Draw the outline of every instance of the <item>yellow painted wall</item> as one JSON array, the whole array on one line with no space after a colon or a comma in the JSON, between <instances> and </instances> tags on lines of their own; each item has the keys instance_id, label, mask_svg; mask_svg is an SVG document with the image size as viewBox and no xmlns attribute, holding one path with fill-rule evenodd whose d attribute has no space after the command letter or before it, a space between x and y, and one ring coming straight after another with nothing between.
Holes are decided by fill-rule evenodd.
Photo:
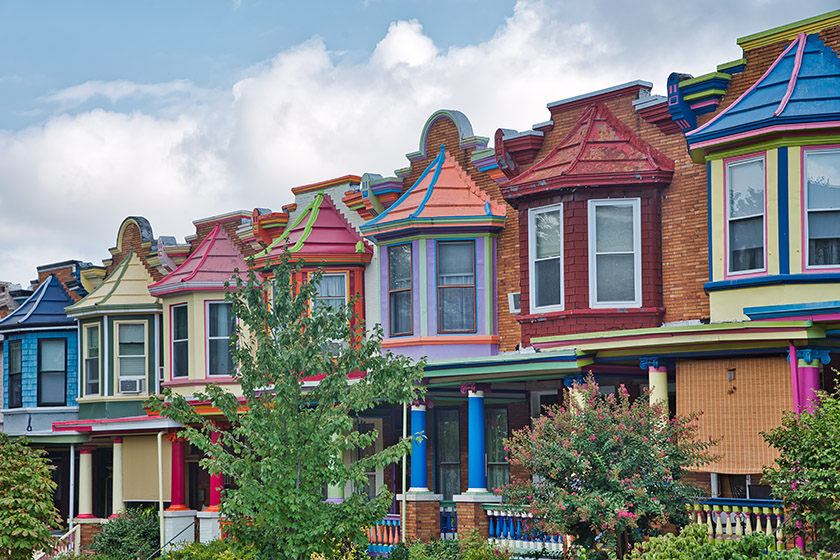
<instances>
[{"instance_id":1,"label":"yellow painted wall","mask_svg":"<svg viewBox=\"0 0 840 560\"><path fill-rule=\"evenodd\" d=\"M156 435L144 435L142 436L127 436L123 438L123 493L125 501L155 501L159 500L158 489L158 462L157 439ZM163 480L163 488L164 500L170 501L171 475L171 443L163 436L162 448Z\"/></svg>"},{"instance_id":2,"label":"yellow painted wall","mask_svg":"<svg viewBox=\"0 0 840 560\"><path fill-rule=\"evenodd\" d=\"M789 219L789 240L790 244L789 257L789 269L791 274L802 273L802 257L804 249L802 235L802 209L803 205L802 196L802 174L801 149L791 146L788 150L788 197Z\"/></svg>"},{"instance_id":3,"label":"yellow painted wall","mask_svg":"<svg viewBox=\"0 0 840 560\"><path fill-rule=\"evenodd\" d=\"M766 182L765 186L766 208L766 253L767 259L766 268L768 275L778 275L780 270L779 261L779 235L778 164L778 149L771 149L766 151L765 158Z\"/></svg>"},{"instance_id":4,"label":"yellow painted wall","mask_svg":"<svg viewBox=\"0 0 840 560\"><path fill-rule=\"evenodd\" d=\"M712 322L721 322L749 320L743 312L744 308L774 305L792 304L836 300L840 290L840 283L824 284L794 284L753 287L730 290L715 291L710 293L710 313Z\"/></svg>"},{"instance_id":5,"label":"yellow painted wall","mask_svg":"<svg viewBox=\"0 0 840 560\"><path fill-rule=\"evenodd\" d=\"M725 201L724 190L724 166L722 160L711 161L712 189L711 198L712 224L711 241L712 245L711 250L713 281L719 281L724 280L725 262L725 222L723 218L725 214L724 205Z\"/></svg>"}]
</instances>

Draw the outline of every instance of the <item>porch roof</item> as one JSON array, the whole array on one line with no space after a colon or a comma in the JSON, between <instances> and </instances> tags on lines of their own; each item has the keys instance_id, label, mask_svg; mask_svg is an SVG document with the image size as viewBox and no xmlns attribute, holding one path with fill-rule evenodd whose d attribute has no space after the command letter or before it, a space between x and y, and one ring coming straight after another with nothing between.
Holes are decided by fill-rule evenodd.
<instances>
[{"instance_id":1,"label":"porch roof","mask_svg":"<svg viewBox=\"0 0 840 560\"><path fill-rule=\"evenodd\" d=\"M527 380L576 373L582 368L594 363L592 356L579 352L574 349L567 349L560 351L514 352L479 358L428 361L423 375L429 386L457 385L465 382Z\"/></svg>"}]
</instances>

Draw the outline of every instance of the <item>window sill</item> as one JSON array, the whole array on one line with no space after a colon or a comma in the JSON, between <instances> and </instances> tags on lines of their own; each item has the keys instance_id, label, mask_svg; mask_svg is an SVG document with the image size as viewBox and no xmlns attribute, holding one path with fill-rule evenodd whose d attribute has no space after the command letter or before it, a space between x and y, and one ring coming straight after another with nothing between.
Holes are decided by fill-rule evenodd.
<instances>
[{"instance_id":1,"label":"window sill","mask_svg":"<svg viewBox=\"0 0 840 560\"><path fill-rule=\"evenodd\" d=\"M533 323L555 319L562 319L568 317L586 317L615 316L619 315L626 316L635 316L639 317L650 316L659 316L665 313L665 307L641 307L639 308L598 308L574 309L544 313L536 313L516 316L517 321L522 324L527 323Z\"/></svg>"}]
</instances>

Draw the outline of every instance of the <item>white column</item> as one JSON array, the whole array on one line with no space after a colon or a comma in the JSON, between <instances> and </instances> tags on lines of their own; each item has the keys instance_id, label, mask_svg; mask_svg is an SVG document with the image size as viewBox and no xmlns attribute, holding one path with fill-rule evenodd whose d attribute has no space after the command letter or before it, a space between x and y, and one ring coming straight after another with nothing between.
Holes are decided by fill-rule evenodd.
<instances>
[{"instance_id":1,"label":"white column","mask_svg":"<svg viewBox=\"0 0 840 560\"><path fill-rule=\"evenodd\" d=\"M113 465L112 480L113 484L112 493L112 513L111 517L115 517L124 509L123 496L123 444L121 436L113 438Z\"/></svg>"},{"instance_id":2,"label":"white column","mask_svg":"<svg viewBox=\"0 0 840 560\"><path fill-rule=\"evenodd\" d=\"M95 518L92 511L92 457L93 447L83 447L80 449L79 466L79 510L78 519L90 519Z\"/></svg>"}]
</instances>

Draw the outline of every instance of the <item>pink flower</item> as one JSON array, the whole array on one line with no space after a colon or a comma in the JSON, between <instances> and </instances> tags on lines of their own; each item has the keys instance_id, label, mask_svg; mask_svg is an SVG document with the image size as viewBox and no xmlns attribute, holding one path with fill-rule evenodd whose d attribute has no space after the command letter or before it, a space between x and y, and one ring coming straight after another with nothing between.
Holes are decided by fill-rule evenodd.
<instances>
[{"instance_id":1,"label":"pink flower","mask_svg":"<svg viewBox=\"0 0 840 560\"><path fill-rule=\"evenodd\" d=\"M590 441L594 441L596 438L595 434L594 436L593 434L590 438Z\"/></svg>"}]
</instances>

